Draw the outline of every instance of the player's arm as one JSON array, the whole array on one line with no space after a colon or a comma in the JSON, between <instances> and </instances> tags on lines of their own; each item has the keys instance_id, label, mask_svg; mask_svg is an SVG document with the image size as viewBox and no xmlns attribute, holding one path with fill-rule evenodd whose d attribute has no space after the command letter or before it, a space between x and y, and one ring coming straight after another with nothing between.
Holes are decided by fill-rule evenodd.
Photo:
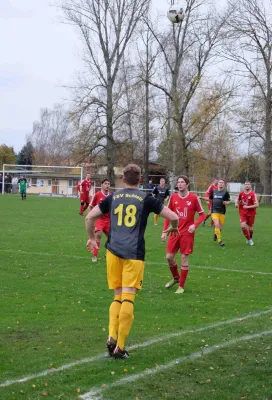
<instances>
[{"instance_id":1,"label":"player's arm","mask_svg":"<svg viewBox=\"0 0 272 400\"><path fill-rule=\"evenodd\" d=\"M228 192L226 192L223 198L223 204L225 205L229 205L231 201L230 196Z\"/></svg>"},{"instance_id":2,"label":"player's arm","mask_svg":"<svg viewBox=\"0 0 272 400\"><path fill-rule=\"evenodd\" d=\"M241 195L240 192L235 202L235 207L238 208L239 206L239 204L241 200Z\"/></svg>"},{"instance_id":3,"label":"player's arm","mask_svg":"<svg viewBox=\"0 0 272 400\"><path fill-rule=\"evenodd\" d=\"M260 207L259 206L259 204L256 194L254 196L254 204L250 206L244 206L244 208L248 209L252 209Z\"/></svg>"},{"instance_id":4,"label":"player's arm","mask_svg":"<svg viewBox=\"0 0 272 400\"><path fill-rule=\"evenodd\" d=\"M170 192L168 188L165 192L165 197L164 202L167 202L168 201L170 196Z\"/></svg>"},{"instance_id":5,"label":"player's arm","mask_svg":"<svg viewBox=\"0 0 272 400\"><path fill-rule=\"evenodd\" d=\"M179 218L178 220L178 215L167 207L164 206L160 214L162 216L169 221L170 221L170 224L169 224L167 229L162 232L165 233L168 235L170 234L168 233L174 232L178 233L178 224Z\"/></svg>"},{"instance_id":6,"label":"player's arm","mask_svg":"<svg viewBox=\"0 0 272 400\"><path fill-rule=\"evenodd\" d=\"M194 220L194 224L190 225L189 229L188 227L188 232L191 233L193 233L198 226L204 221L205 217L204 211L202 206L201 202L197 196L197 198L195 210L196 211L198 212L198 218L195 222Z\"/></svg>"}]
</instances>

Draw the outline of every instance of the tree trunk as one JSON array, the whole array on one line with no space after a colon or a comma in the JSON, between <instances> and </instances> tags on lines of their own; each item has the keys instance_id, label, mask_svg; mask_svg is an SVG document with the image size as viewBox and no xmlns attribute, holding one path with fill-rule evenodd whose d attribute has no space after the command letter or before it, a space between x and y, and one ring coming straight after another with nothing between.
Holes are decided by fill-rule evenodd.
<instances>
[{"instance_id":1,"label":"tree trunk","mask_svg":"<svg viewBox=\"0 0 272 400\"><path fill-rule=\"evenodd\" d=\"M145 111L145 136L144 140L145 144L144 153L143 174L143 184L144 188L145 188L148 182L149 168L149 156L150 136L150 127L149 106L149 84L146 78L145 89L145 106L146 104ZM148 62L149 56L147 50L147 64Z\"/></svg>"},{"instance_id":2,"label":"tree trunk","mask_svg":"<svg viewBox=\"0 0 272 400\"><path fill-rule=\"evenodd\" d=\"M115 187L115 174L114 170L115 158L115 144L113 136L113 100L112 89L113 85L112 84L111 79L108 79L107 94L107 140L106 147L107 169L107 176L110 181L111 185L111 186Z\"/></svg>"}]
</instances>

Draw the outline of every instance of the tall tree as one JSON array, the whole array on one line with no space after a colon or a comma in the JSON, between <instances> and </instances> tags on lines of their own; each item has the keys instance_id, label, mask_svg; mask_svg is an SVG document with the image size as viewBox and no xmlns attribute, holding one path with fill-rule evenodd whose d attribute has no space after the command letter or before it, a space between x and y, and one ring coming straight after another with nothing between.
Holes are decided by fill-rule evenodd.
<instances>
[{"instance_id":1,"label":"tall tree","mask_svg":"<svg viewBox=\"0 0 272 400\"><path fill-rule=\"evenodd\" d=\"M149 24L149 28L152 32L156 40L161 51L162 56L160 64L165 66L166 71L159 81L155 77L148 82L164 92L170 102L170 116L171 120L169 124L174 147L178 138L180 171L187 174L189 173L189 149L194 140L202 133L202 129L191 136L191 129L187 122L190 118L191 111L195 104L195 101L207 67L211 62L215 60L216 50L222 38L221 32L226 21L226 16L221 16L214 10L205 9L209 2L206 0L186 0L185 17L182 23L175 24L164 34L159 34L155 28ZM172 157L173 161L172 171L175 167L176 159Z\"/></svg>"},{"instance_id":2,"label":"tall tree","mask_svg":"<svg viewBox=\"0 0 272 400\"><path fill-rule=\"evenodd\" d=\"M32 165L34 161L34 153L35 151L33 146L30 140L28 140L26 144L26 146L25 144L19 153L18 153L16 162L20 165Z\"/></svg>"},{"instance_id":3,"label":"tall tree","mask_svg":"<svg viewBox=\"0 0 272 400\"><path fill-rule=\"evenodd\" d=\"M226 34L225 52L230 60L235 62L237 66L235 73L248 79L247 92L246 94L252 97L252 103L257 103L259 112L245 124L248 131L251 137L255 137L263 142L263 149L265 161L264 172L264 190L266 195L271 195L272 191L272 142L271 138L272 132L272 20L268 5L264 7L264 3L260 0L229 0L229 6L232 11L232 18L229 19Z\"/></svg>"},{"instance_id":4,"label":"tall tree","mask_svg":"<svg viewBox=\"0 0 272 400\"><path fill-rule=\"evenodd\" d=\"M56 104L52 110L45 108L40 110L40 120L33 123L33 129L32 133L29 137L34 146L36 163L44 165L69 165L72 154L72 146L71 142L74 135L74 128L71 119L70 113L60 104Z\"/></svg>"},{"instance_id":5,"label":"tall tree","mask_svg":"<svg viewBox=\"0 0 272 400\"><path fill-rule=\"evenodd\" d=\"M114 87L124 53L132 38L137 26L147 11L150 0L62 0L61 7L67 21L74 24L78 28L84 44L83 60L86 67L85 77L80 79L75 91L75 113L85 126L100 118L101 124L101 131L100 140L105 142L105 146L108 169L108 177L114 184L115 144L116 135L114 131L114 106L115 94L118 98L118 93L114 91Z\"/></svg>"}]
</instances>

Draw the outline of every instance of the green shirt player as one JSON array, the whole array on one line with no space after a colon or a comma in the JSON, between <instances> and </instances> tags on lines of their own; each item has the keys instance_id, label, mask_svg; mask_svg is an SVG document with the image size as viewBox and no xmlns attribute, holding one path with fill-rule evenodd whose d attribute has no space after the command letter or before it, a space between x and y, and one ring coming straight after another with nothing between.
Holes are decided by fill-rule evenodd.
<instances>
[{"instance_id":1,"label":"green shirt player","mask_svg":"<svg viewBox=\"0 0 272 400\"><path fill-rule=\"evenodd\" d=\"M106 246L107 279L109 288L114 290L114 298L109 310L109 335L107 343L109 354L115 358L128 358L128 354L125 349L125 343L130 331L133 319L134 303L136 292L141 289L143 280L144 270L145 244L144 235L147 223L149 213L153 212L169 219L171 223L165 233L177 232L178 220L178 216L150 194L139 190L139 185L141 173L140 167L134 164L130 164L124 169L123 176L123 180L126 184L126 188L113 193L90 211L86 218L86 227L89 238L87 244L88 251L92 252L97 246L95 238L95 220L103 214L110 212L110 229Z\"/></svg>"},{"instance_id":2,"label":"green shirt player","mask_svg":"<svg viewBox=\"0 0 272 400\"><path fill-rule=\"evenodd\" d=\"M22 176L18 181L19 188L22 200L26 199L27 180L25 177L26 176Z\"/></svg>"}]
</instances>

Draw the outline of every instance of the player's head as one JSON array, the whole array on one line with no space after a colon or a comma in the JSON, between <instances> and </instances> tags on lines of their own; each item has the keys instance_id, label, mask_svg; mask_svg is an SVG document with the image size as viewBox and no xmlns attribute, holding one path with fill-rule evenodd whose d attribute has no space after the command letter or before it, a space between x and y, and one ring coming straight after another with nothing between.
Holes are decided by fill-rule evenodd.
<instances>
[{"instance_id":1,"label":"player's head","mask_svg":"<svg viewBox=\"0 0 272 400\"><path fill-rule=\"evenodd\" d=\"M217 185L219 190L221 190L225 188L225 180L221 178L218 180L218 181Z\"/></svg>"},{"instance_id":2,"label":"player's head","mask_svg":"<svg viewBox=\"0 0 272 400\"><path fill-rule=\"evenodd\" d=\"M86 175L86 179L89 180L90 180L90 173L87 173Z\"/></svg>"},{"instance_id":3,"label":"player's head","mask_svg":"<svg viewBox=\"0 0 272 400\"><path fill-rule=\"evenodd\" d=\"M250 191L251 189L251 182L247 180L247 182L246 180L244 184L244 188L246 191Z\"/></svg>"},{"instance_id":4,"label":"player's head","mask_svg":"<svg viewBox=\"0 0 272 400\"><path fill-rule=\"evenodd\" d=\"M166 182L165 178L160 178L160 186L163 187L164 186Z\"/></svg>"},{"instance_id":5,"label":"player's head","mask_svg":"<svg viewBox=\"0 0 272 400\"><path fill-rule=\"evenodd\" d=\"M108 192L110 187L110 183L109 179L105 178L107 179L102 180L102 188L104 192Z\"/></svg>"},{"instance_id":6,"label":"player's head","mask_svg":"<svg viewBox=\"0 0 272 400\"><path fill-rule=\"evenodd\" d=\"M152 178L150 178L149 181L150 184L152 184Z\"/></svg>"},{"instance_id":7,"label":"player's head","mask_svg":"<svg viewBox=\"0 0 272 400\"><path fill-rule=\"evenodd\" d=\"M178 191L184 192L184 191L188 190L188 189L190 182L188 177L184 175L180 175L177 180L177 187Z\"/></svg>"},{"instance_id":8,"label":"player's head","mask_svg":"<svg viewBox=\"0 0 272 400\"><path fill-rule=\"evenodd\" d=\"M213 183L216 187L218 183L218 179L217 178L213 178Z\"/></svg>"},{"instance_id":9,"label":"player's head","mask_svg":"<svg viewBox=\"0 0 272 400\"><path fill-rule=\"evenodd\" d=\"M135 164L130 164L126 166L123 171L123 180L127 185L132 186L136 186L140 183L141 175L141 170L139 166Z\"/></svg>"}]
</instances>

